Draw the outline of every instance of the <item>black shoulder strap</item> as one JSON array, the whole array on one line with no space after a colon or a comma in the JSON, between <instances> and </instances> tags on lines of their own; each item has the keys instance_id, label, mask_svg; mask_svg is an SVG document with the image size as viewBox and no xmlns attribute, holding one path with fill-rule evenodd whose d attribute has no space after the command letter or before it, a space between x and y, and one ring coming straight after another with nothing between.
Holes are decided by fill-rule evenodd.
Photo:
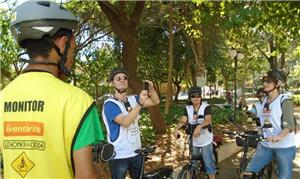
<instances>
[{"instance_id":1,"label":"black shoulder strap","mask_svg":"<svg viewBox=\"0 0 300 179\"><path fill-rule=\"evenodd\" d=\"M283 113L282 111L281 119L281 129L284 129L283 120ZM282 105L284 100L283 99L284 95L282 95L280 100L281 110L282 110Z\"/></svg>"},{"instance_id":2,"label":"black shoulder strap","mask_svg":"<svg viewBox=\"0 0 300 179\"><path fill-rule=\"evenodd\" d=\"M120 100L114 96L111 98L117 101L120 101L125 107L126 111L130 112L132 109L132 108L128 100L126 101Z\"/></svg>"}]
</instances>

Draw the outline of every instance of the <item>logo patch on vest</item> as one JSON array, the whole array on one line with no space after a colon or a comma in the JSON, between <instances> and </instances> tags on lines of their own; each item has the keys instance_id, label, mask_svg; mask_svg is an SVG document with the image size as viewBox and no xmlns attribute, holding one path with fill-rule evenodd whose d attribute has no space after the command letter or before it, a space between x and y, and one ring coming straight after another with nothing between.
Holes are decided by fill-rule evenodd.
<instances>
[{"instance_id":1,"label":"logo patch on vest","mask_svg":"<svg viewBox=\"0 0 300 179\"><path fill-rule=\"evenodd\" d=\"M46 146L45 142L44 141L32 140L4 140L3 143L3 148L8 149L17 149L34 150L45 150Z\"/></svg>"},{"instance_id":2,"label":"logo patch on vest","mask_svg":"<svg viewBox=\"0 0 300 179\"><path fill-rule=\"evenodd\" d=\"M22 152L11 164L12 168L23 178L26 176L35 165L28 157L25 152Z\"/></svg>"},{"instance_id":3,"label":"logo patch on vest","mask_svg":"<svg viewBox=\"0 0 300 179\"><path fill-rule=\"evenodd\" d=\"M19 121L7 121L5 122L4 123L4 136L43 136L44 134L44 124L40 122L35 122L31 121L27 122Z\"/></svg>"}]
</instances>

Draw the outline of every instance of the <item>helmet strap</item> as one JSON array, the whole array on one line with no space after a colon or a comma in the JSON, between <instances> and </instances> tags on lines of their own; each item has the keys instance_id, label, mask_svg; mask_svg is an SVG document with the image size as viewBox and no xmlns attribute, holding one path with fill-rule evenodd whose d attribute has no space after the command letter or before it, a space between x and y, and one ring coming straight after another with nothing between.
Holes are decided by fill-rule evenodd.
<instances>
[{"instance_id":1,"label":"helmet strap","mask_svg":"<svg viewBox=\"0 0 300 179\"><path fill-rule=\"evenodd\" d=\"M118 93L122 94L126 92L127 90L128 89L122 90L118 89L115 87L114 86L115 90L117 90Z\"/></svg>"},{"instance_id":2,"label":"helmet strap","mask_svg":"<svg viewBox=\"0 0 300 179\"><path fill-rule=\"evenodd\" d=\"M53 41L50 37L45 36L43 37L45 41L49 43L55 50L59 56L60 58L59 63L57 65L58 69L64 74L68 76L71 76L71 72L65 67L65 64L67 60L67 56L68 50L70 46L71 39L71 35L67 34L66 35L68 39L65 46L64 52L63 54L61 53L59 48L58 47Z\"/></svg>"},{"instance_id":3,"label":"helmet strap","mask_svg":"<svg viewBox=\"0 0 300 179\"><path fill-rule=\"evenodd\" d=\"M38 64L49 65L58 66L58 63L50 62L44 62L36 61L31 59L27 60L23 58L19 58L19 61L24 63L33 64Z\"/></svg>"},{"instance_id":4,"label":"helmet strap","mask_svg":"<svg viewBox=\"0 0 300 179\"><path fill-rule=\"evenodd\" d=\"M276 89L277 89L276 85L275 84L274 88L268 91L265 92L269 93L275 90Z\"/></svg>"}]
</instances>

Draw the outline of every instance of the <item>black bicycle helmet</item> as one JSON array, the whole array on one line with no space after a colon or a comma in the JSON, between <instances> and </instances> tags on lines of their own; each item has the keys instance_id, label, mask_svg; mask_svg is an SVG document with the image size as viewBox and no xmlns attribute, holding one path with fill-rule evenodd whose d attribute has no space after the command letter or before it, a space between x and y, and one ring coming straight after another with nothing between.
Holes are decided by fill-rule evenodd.
<instances>
[{"instance_id":1,"label":"black bicycle helmet","mask_svg":"<svg viewBox=\"0 0 300 179\"><path fill-rule=\"evenodd\" d=\"M202 92L201 87L197 86L193 86L189 88L188 93L189 99L191 96L191 95L195 94L199 94L201 97Z\"/></svg>"},{"instance_id":2,"label":"black bicycle helmet","mask_svg":"<svg viewBox=\"0 0 300 179\"><path fill-rule=\"evenodd\" d=\"M273 70L268 71L266 76L263 78L270 78L274 80L275 84L279 85L277 86L282 86L286 83L287 79L287 78L284 72L280 70L277 69L273 69Z\"/></svg>"},{"instance_id":3,"label":"black bicycle helmet","mask_svg":"<svg viewBox=\"0 0 300 179\"><path fill-rule=\"evenodd\" d=\"M22 42L27 39L41 39L45 35L53 36L58 30L62 28L72 30L78 25L78 21L74 15L69 11L61 5L54 2L46 1L27 1L22 4L16 8L14 17L16 18L12 22L10 27L12 34L20 46L23 47Z\"/></svg>"},{"instance_id":4,"label":"black bicycle helmet","mask_svg":"<svg viewBox=\"0 0 300 179\"><path fill-rule=\"evenodd\" d=\"M117 74L122 73L128 76L128 73L126 69L121 67L117 67L119 68L114 68L110 73L109 77L109 81L113 81L114 78Z\"/></svg>"}]
</instances>

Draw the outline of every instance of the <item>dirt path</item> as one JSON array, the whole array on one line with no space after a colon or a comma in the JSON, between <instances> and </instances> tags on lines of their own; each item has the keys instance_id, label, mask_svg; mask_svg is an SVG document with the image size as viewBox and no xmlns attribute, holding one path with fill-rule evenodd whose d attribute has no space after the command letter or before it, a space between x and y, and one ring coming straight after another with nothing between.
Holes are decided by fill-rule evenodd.
<instances>
[{"instance_id":1,"label":"dirt path","mask_svg":"<svg viewBox=\"0 0 300 179\"><path fill-rule=\"evenodd\" d=\"M173 129L169 128L167 134L161 135L156 135L156 148L155 153L151 154L151 159L146 162L145 167L145 171L149 171L162 166L172 166L174 170L180 168L188 162L188 157L189 153L188 150L187 135L181 130L181 138L177 139L172 135ZM224 124L214 127L214 134L223 137L223 145L229 140L233 140L224 136L222 132L224 130L236 131L239 127L240 130L244 130L252 128L252 125L247 124L245 125L241 125ZM101 169L100 178L110 178L110 172L107 163L101 163Z\"/></svg>"}]
</instances>

